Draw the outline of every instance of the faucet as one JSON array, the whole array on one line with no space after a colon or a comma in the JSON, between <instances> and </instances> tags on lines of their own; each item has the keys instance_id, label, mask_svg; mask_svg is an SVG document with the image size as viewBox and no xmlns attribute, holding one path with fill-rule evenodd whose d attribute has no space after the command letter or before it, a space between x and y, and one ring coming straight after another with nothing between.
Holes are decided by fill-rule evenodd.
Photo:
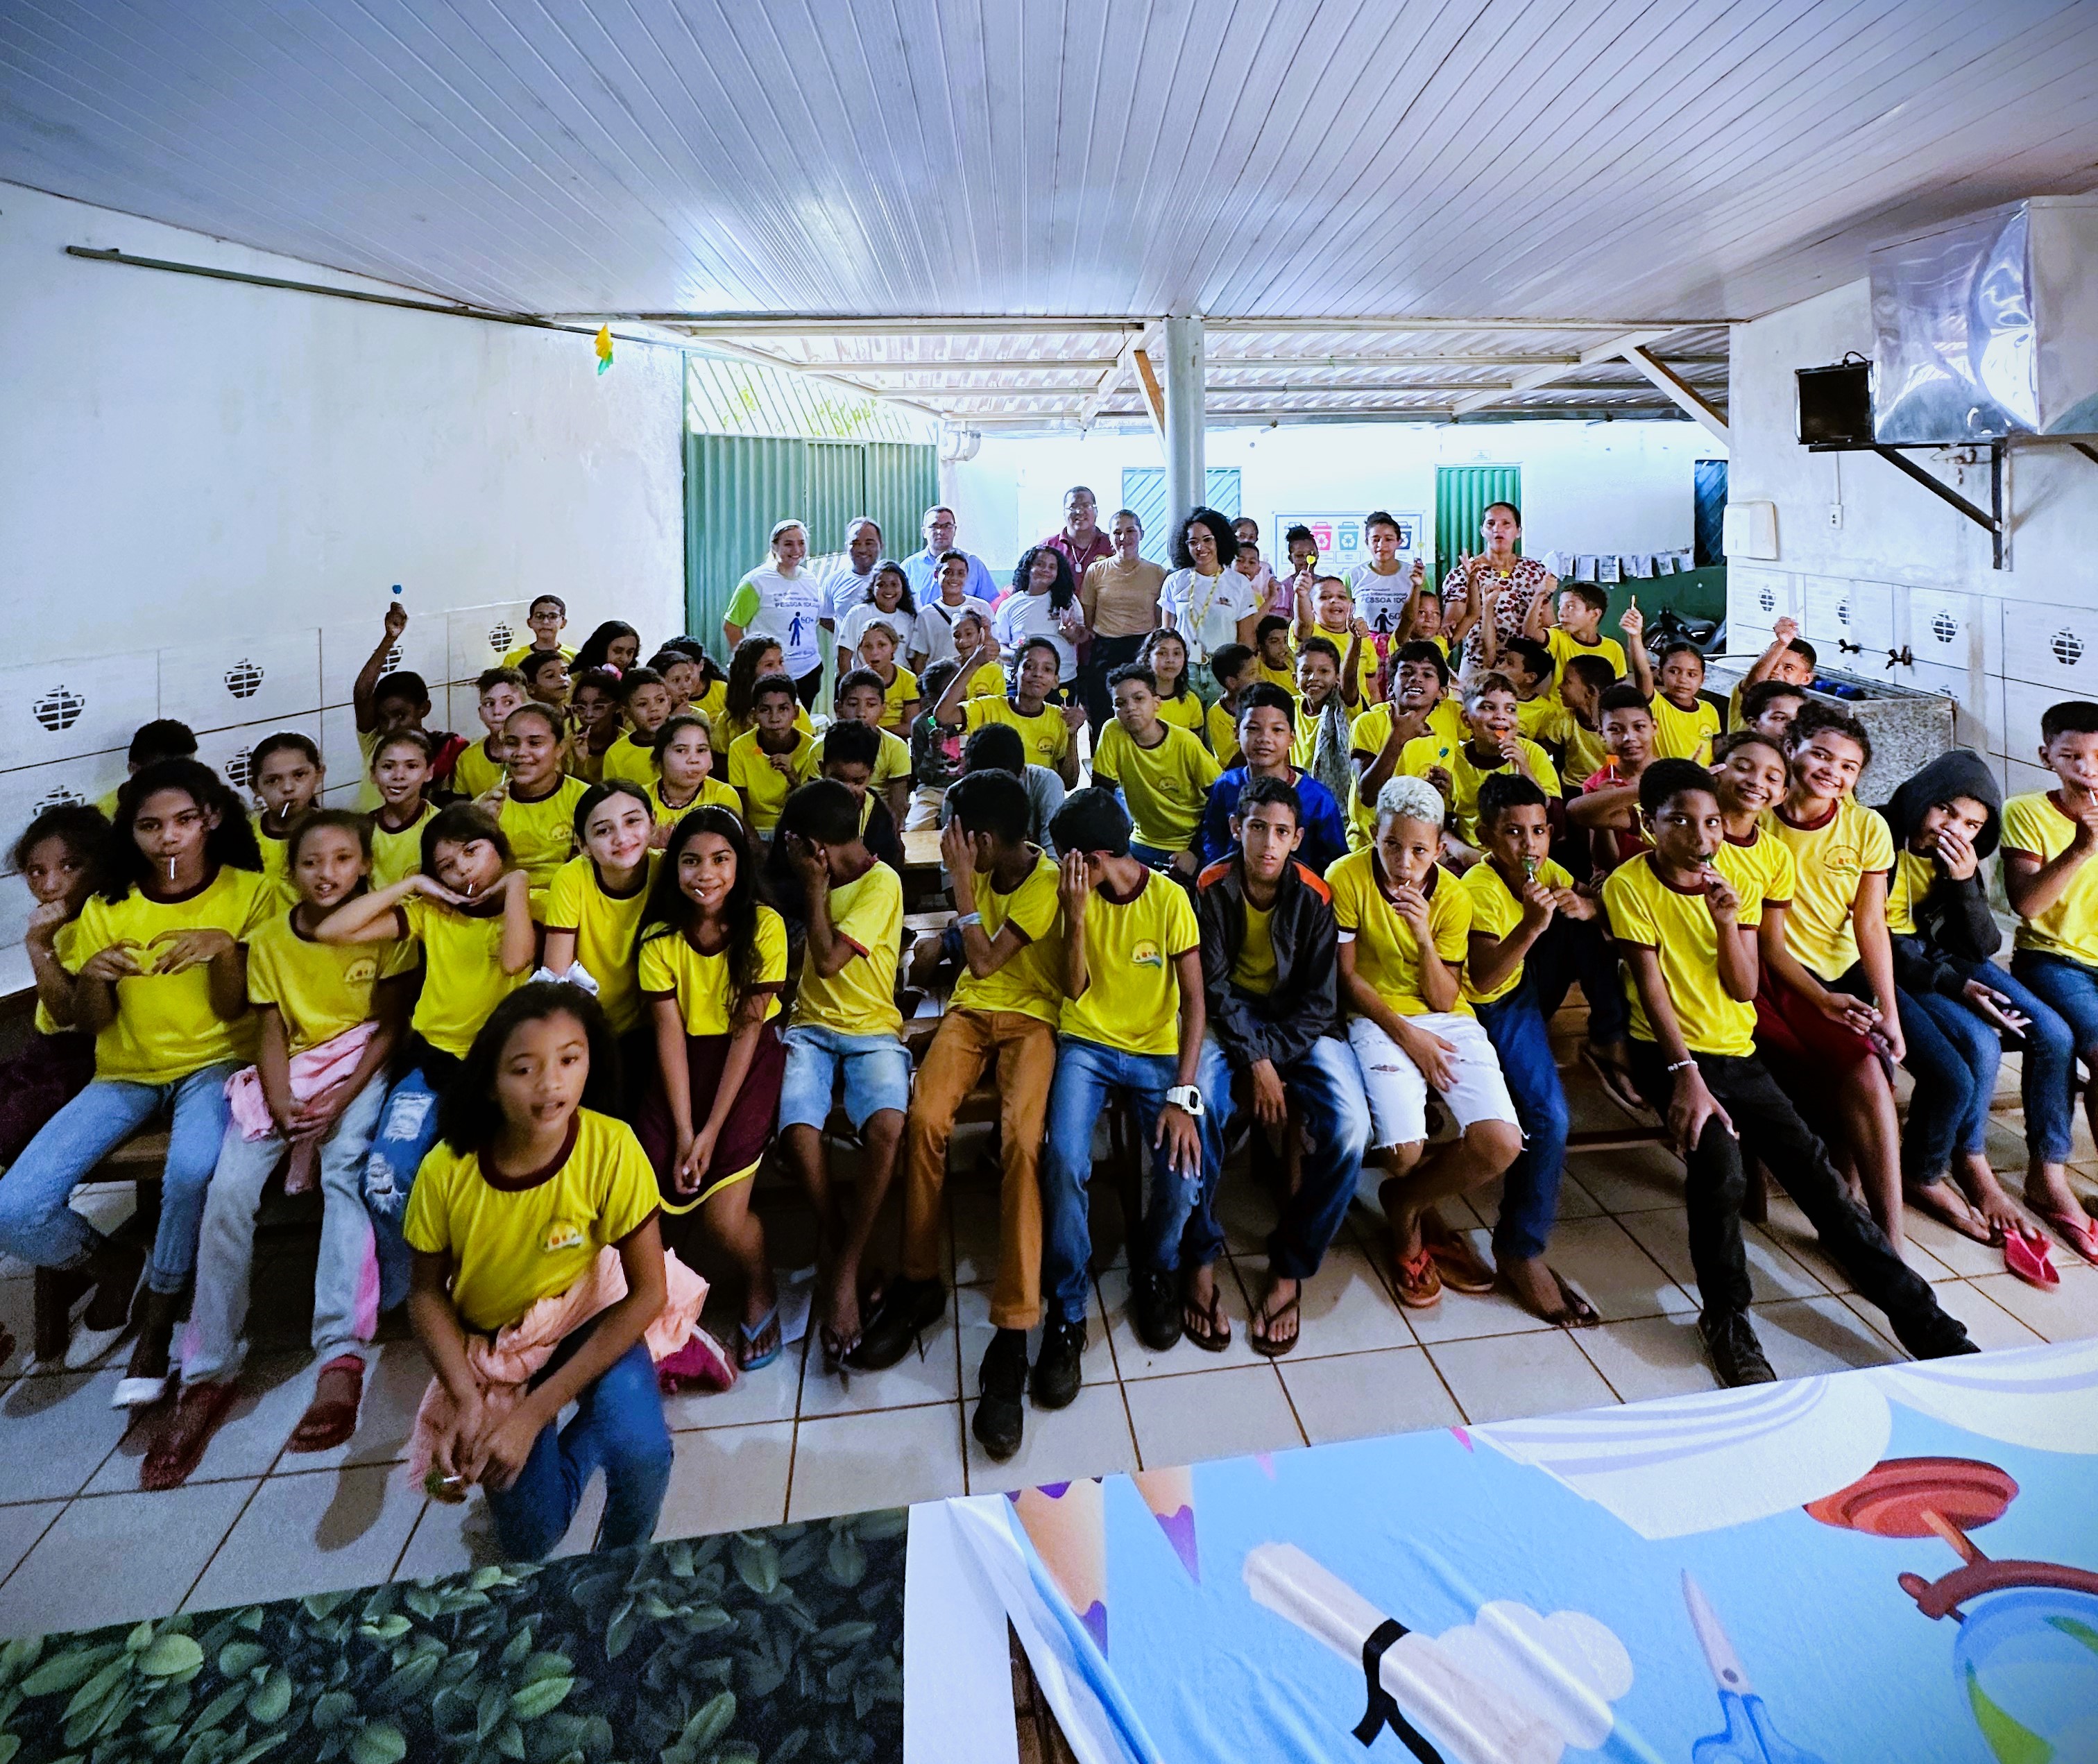
<instances>
[{"instance_id":1,"label":"faucet","mask_svg":"<svg viewBox=\"0 0 2098 1764\"><path fill-rule=\"evenodd\" d=\"M1863 648L1862 643L1852 642L1847 638L1839 638L1837 646L1839 652L1844 654L1862 654Z\"/></svg>"},{"instance_id":2,"label":"faucet","mask_svg":"<svg viewBox=\"0 0 2098 1764\"><path fill-rule=\"evenodd\" d=\"M1903 666L1914 666L1915 660L1910 647L1905 644L1898 652L1890 648L1887 653L1886 668L1890 670L1898 665Z\"/></svg>"}]
</instances>

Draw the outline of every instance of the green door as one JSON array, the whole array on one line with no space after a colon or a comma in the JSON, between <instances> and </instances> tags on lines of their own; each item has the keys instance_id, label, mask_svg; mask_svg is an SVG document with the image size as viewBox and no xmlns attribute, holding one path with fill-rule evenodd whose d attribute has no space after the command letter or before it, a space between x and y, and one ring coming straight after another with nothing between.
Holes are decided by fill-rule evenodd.
<instances>
[{"instance_id":1,"label":"green door","mask_svg":"<svg viewBox=\"0 0 2098 1764\"><path fill-rule=\"evenodd\" d=\"M1437 468L1434 520L1437 585L1446 580L1462 554L1476 555L1483 549L1481 524L1486 508L1494 502L1508 502L1521 510L1521 467L1514 465L1472 465Z\"/></svg>"}]
</instances>

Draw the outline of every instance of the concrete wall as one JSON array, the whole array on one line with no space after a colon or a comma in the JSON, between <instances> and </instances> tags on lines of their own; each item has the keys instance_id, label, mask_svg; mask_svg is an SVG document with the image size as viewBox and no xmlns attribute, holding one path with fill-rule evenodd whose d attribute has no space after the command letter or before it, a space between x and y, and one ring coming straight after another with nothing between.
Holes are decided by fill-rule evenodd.
<instances>
[{"instance_id":1,"label":"concrete wall","mask_svg":"<svg viewBox=\"0 0 2098 1764\"><path fill-rule=\"evenodd\" d=\"M2098 698L2098 569L2090 543L2098 511L2098 465L2063 445L2014 448L2007 475L2012 526L2006 568L1992 569L1990 536L1874 454L1809 453L1796 441L1794 370L1837 362L1848 350L1872 351L1868 283L1863 279L1735 329L1732 343L1730 501L1775 504L1776 557L1730 559L1730 646L1738 652L1758 648L1780 612L1797 617L1826 665L1955 697L1961 741L1995 757L2008 789L2037 788L2046 775L2032 763L2042 709L2061 697ZM1987 456L1969 450L1934 450L1910 456L1983 507L1990 500ZM1906 647L1916 660L1888 664Z\"/></svg>"}]
</instances>

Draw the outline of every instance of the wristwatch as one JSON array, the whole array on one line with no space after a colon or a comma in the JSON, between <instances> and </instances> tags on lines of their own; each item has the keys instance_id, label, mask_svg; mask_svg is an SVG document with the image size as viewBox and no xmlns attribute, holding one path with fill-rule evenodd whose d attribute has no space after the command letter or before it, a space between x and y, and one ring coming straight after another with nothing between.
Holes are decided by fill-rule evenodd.
<instances>
[{"instance_id":1,"label":"wristwatch","mask_svg":"<svg viewBox=\"0 0 2098 1764\"><path fill-rule=\"evenodd\" d=\"M1192 1117L1199 1120L1203 1117L1204 1108L1201 1094L1198 1087L1193 1085L1169 1086L1165 1094L1165 1100L1167 1104L1178 1107Z\"/></svg>"}]
</instances>

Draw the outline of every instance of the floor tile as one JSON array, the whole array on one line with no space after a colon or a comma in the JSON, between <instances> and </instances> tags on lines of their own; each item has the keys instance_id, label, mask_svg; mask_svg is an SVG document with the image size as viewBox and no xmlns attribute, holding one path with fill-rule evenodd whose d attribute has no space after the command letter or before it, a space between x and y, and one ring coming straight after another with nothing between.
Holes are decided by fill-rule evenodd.
<instances>
[{"instance_id":1,"label":"floor tile","mask_svg":"<svg viewBox=\"0 0 2098 1764\"><path fill-rule=\"evenodd\" d=\"M1771 1367L1781 1380L1892 1362L1907 1356L1833 1294L1819 1298L1753 1305L1751 1313L1756 1332Z\"/></svg>"},{"instance_id":2,"label":"floor tile","mask_svg":"<svg viewBox=\"0 0 2098 1764\"><path fill-rule=\"evenodd\" d=\"M77 1499L67 1507L0 1589L0 1637L86 1628L173 1613L206 1565L257 1486L252 1481L196 1485L162 1494L133 1493Z\"/></svg>"},{"instance_id":3,"label":"floor tile","mask_svg":"<svg viewBox=\"0 0 2098 1764\"><path fill-rule=\"evenodd\" d=\"M1299 1341L1292 1357L1294 1360L1415 1346L1416 1341L1402 1312L1363 1249L1337 1243L1328 1250L1316 1275L1301 1285ZM1241 1259L1237 1265L1250 1308L1264 1290L1267 1276L1265 1255Z\"/></svg>"},{"instance_id":4,"label":"floor tile","mask_svg":"<svg viewBox=\"0 0 2098 1764\"><path fill-rule=\"evenodd\" d=\"M1617 1396L1565 1332L1554 1328L1535 1333L1446 1342L1430 1347L1429 1354L1469 1421L1476 1424L1493 1420L1574 1411L1615 1403Z\"/></svg>"},{"instance_id":5,"label":"floor tile","mask_svg":"<svg viewBox=\"0 0 2098 1764\"><path fill-rule=\"evenodd\" d=\"M410 1580L456 1573L502 1560L486 1501L476 1495L461 1503L425 1501L414 1530L392 1571L392 1579ZM601 1476L593 1478L566 1534L551 1555L557 1559L587 1552L595 1542L604 1503L604 1482Z\"/></svg>"},{"instance_id":6,"label":"floor tile","mask_svg":"<svg viewBox=\"0 0 2098 1764\"><path fill-rule=\"evenodd\" d=\"M1278 1362L1278 1368L1305 1435L1312 1445L1450 1425L1461 1422L1464 1418L1424 1349L1407 1347L1332 1358L1299 1360L1293 1355Z\"/></svg>"},{"instance_id":7,"label":"floor tile","mask_svg":"<svg viewBox=\"0 0 2098 1764\"><path fill-rule=\"evenodd\" d=\"M1125 1386L1139 1451L1146 1467L1173 1466L1261 1450L1285 1450L1305 1442L1279 1380L1271 1367L1262 1364L1176 1378L1147 1380Z\"/></svg>"},{"instance_id":8,"label":"floor tile","mask_svg":"<svg viewBox=\"0 0 2098 1764\"><path fill-rule=\"evenodd\" d=\"M1572 1338L1626 1403L1712 1389L1718 1384L1704 1357L1693 1315L1682 1315L1605 1323L1595 1328L1575 1332Z\"/></svg>"},{"instance_id":9,"label":"floor tile","mask_svg":"<svg viewBox=\"0 0 2098 1764\"><path fill-rule=\"evenodd\" d=\"M13 1351L0 1362L0 1380L29 1371L33 1340L33 1277L25 1275L0 1279L0 1329L13 1336L15 1344Z\"/></svg>"},{"instance_id":10,"label":"floor tile","mask_svg":"<svg viewBox=\"0 0 2098 1764\"><path fill-rule=\"evenodd\" d=\"M801 1422L797 1426L788 1517L795 1520L942 1498L963 1493L961 1406L951 1400L940 1406L889 1410Z\"/></svg>"},{"instance_id":11,"label":"floor tile","mask_svg":"<svg viewBox=\"0 0 2098 1764\"><path fill-rule=\"evenodd\" d=\"M1640 1245L1624 1224L1609 1217L1560 1221L1552 1232L1547 1248L1547 1262L1560 1276L1587 1298L1604 1319L1609 1321L1696 1312L1697 1304Z\"/></svg>"},{"instance_id":12,"label":"floor tile","mask_svg":"<svg viewBox=\"0 0 2098 1764\"><path fill-rule=\"evenodd\" d=\"M1970 1338L1984 1351L2036 1345L2041 1339L2035 1331L2008 1311L1971 1283L1954 1279L1934 1283L1932 1289L1941 1307L1966 1326ZM1845 1304L1878 1334L1893 1342L1892 1330L1884 1314L1854 1295L1845 1295Z\"/></svg>"},{"instance_id":13,"label":"floor tile","mask_svg":"<svg viewBox=\"0 0 2098 1764\"><path fill-rule=\"evenodd\" d=\"M783 1348L779 1358L766 1367L740 1374L734 1388L724 1393L687 1392L665 1398L663 1404L667 1424L674 1431L793 1420L798 1409L805 1353L809 1349L810 1336Z\"/></svg>"},{"instance_id":14,"label":"floor tile","mask_svg":"<svg viewBox=\"0 0 2098 1764\"><path fill-rule=\"evenodd\" d=\"M943 1315L894 1366L876 1372L827 1370L819 1345L811 1344L801 1384L800 1413L803 1419L956 1401L959 1384L955 1298L950 1292Z\"/></svg>"},{"instance_id":15,"label":"floor tile","mask_svg":"<svg viewBox=\"0 0 2098 1764\"><path fill-rule=\"evenodd\" d=\"M1594 1152L1569 1152L1568 1168L1582 1187L1608 1212L1622 1213L1657 1209L1681 1209L1683 1200L1683 1169L1675 1154L1657 1144Z\"/></svg>"},{"instance_id":16,"label":"floor tile","mask_svg":"<svg viewBox=\"0 0 2098 1764\"><path fill-rule=\"evenodd\" d=\"M1927 1250L1949 1273L1966 1278L2003 1273L2004 1266L2002 1250L1967 1237L1919 1210L1911 1207L1905 1211L1904 1230L1911 1246ZM1803 1218L1792 1209L1799 1230L1808 1231ZM1776 1220L1777 1209L1775 1200L1772 1208L1773 1223Z\"/></svg>"},{"instance_id":17,"label":"floor tile","mask_svg":"<svg viewBox=\"0 0 2098 1764\"><path fill-rule=\"evenodd\" d=\"M1749 1274L1752 1303L1826 1297L1828 1290L1815 1274L1758 1226L1744 1224L1741 1235ZM1696 1273L1691 1255L1687 1217L1681 1210L1674 1213L1644 1212L1624 1217L1620 1222L1639 1244L1694 1301L1699 1297Z\"/></svg>"},{"instance_id":18,"label":"floor tile","mask_svg":"<svg viewBox=\"0 0 2098 1764\"><path fill-rule=\"evenodd\" d=\"M793 1425L783 1421L677 1435L676 1457L656 1534L662 1538L700 1535L781 1523L785 1516L788 1472L793 1454Z\"/></svg>"},{"instance_id":19,"label":"floor tile","mask_svg":"<svg viewBox=\"0 0 2098 1764\"><path fill-rule=\"evenodd\" d=\"M110 1399L121 1371L112 1369L96 1373L59 1375L18 1380L0 1399L0 1440L4 1440L7 1472L0 1482L0 1499L24 1500L70 1496L82 1490L125 1433L129 1415L110 1408Z\"/></svg>"},{"instance_id":20,"label":"floor tile","mask_svg":"<svg viewBox=\"0 0 2098 1764\"><path fill-rule=\"evenodd\" d=\"M972 1433L965 1437L968 1492L980 1494L1038 1485L1048 1482L1135 1470L1139 1464L1121 1386L1112 1382L1083 1385L1072 1403L1060 1411L1044 1411L1029 1402L1025 1411L1022 1441L1019 1452L1003 1464L991 1460ZM973 1400L966 1411L973 1415Z\"/></svg>"},{"instance_id":21,"label":"floor tile","mask_svg":"<svg viewBox=\"0 0 2098 1764\"><path fill-rule=\"evenodd\" d=\"M65 1502L54 1501L0 1506L0 1581L4 1581L64 1508Z\"/></svg>"},{"instance_id":22,"label":"floor tile","mask_svg":"<svg viewBox=\"0 0 2098 1764\"><path fill-rule=\"evenodd\" d=\"M1451 1341L1543 1331L1552 1327L1525 1309L1503 1288L1482 1295L1459 1294L1445 1286L1440 1302L1428 1310L1406 1309L1404 1317L1419 1341L1426 1345ZM1490 1235L1482 1228L1465 1234L1475 1250L1491 1265ZM1377 1253L1386 1253L1380 1243Z\"/></svg>"},{"instance_id":23,"label":"floor tile","mask_svg":"<svg viewBox=\"0 0 2098 1764\"><path fill-rule=\"evenodd\" d=\"M266 1475L279 1459L287 1437L309 1401L314 1380L310 1354L281 1355L252 1357L242 1376L239 1392L229 1417L208 1443L191 1482L244 1479ZM157 1434L158 1416L141 1415L88 1485L88 1494L113 1494L138 1490L141 1462Z\"/></svg>"},{"instance_id":24,"label":"floor tile","mask_svg":"<svg viewBox=\"0 0 2098 1764\"><path fill-rule=\"evenodd\" d=\"M390 1577L426 1502L393 1465L371 1465L274 1476L264 1480L185 1603L186 1609L204 1610L264 1601L293 1593L340 1590L380 1582Z\"/></svg>"},{"instance_id":25,"label":"floor tile","mask_svg":"<svg viewBox=\"0 0 2098 1764\"><path fill-rule=\"evenodd\" d=\"M1115 1364L1122 1380L1130 1381L1259 1363L1249 1345L1249 1302L1226 1257L1216 1264L1217 1281L1232 1332L1230 1345L1221 1353L1208 1353L1183 1339L1161 1354L1147 1347L1136 1333L1127 1302L1129 1274L1123 1269L1108 1270L1099 1277L1099 1291L1112 1338Z\"/></svg>"},{"instance_id":26,"label":"floor tile","mask_svg":"<svg viewBox=\"0 0 2098 1764\"><path fill-rule=\"evenodd\" d=\"M2068 1261L2069 1251L2058 1249L2054 1262L2062 1277L2060 1287L2044 1292L2004 1272L1971 1283L1985 1295L2050 1341L2065 1341L2098 1335L2098 1269Z\"/></svg>"}]
</instances>

